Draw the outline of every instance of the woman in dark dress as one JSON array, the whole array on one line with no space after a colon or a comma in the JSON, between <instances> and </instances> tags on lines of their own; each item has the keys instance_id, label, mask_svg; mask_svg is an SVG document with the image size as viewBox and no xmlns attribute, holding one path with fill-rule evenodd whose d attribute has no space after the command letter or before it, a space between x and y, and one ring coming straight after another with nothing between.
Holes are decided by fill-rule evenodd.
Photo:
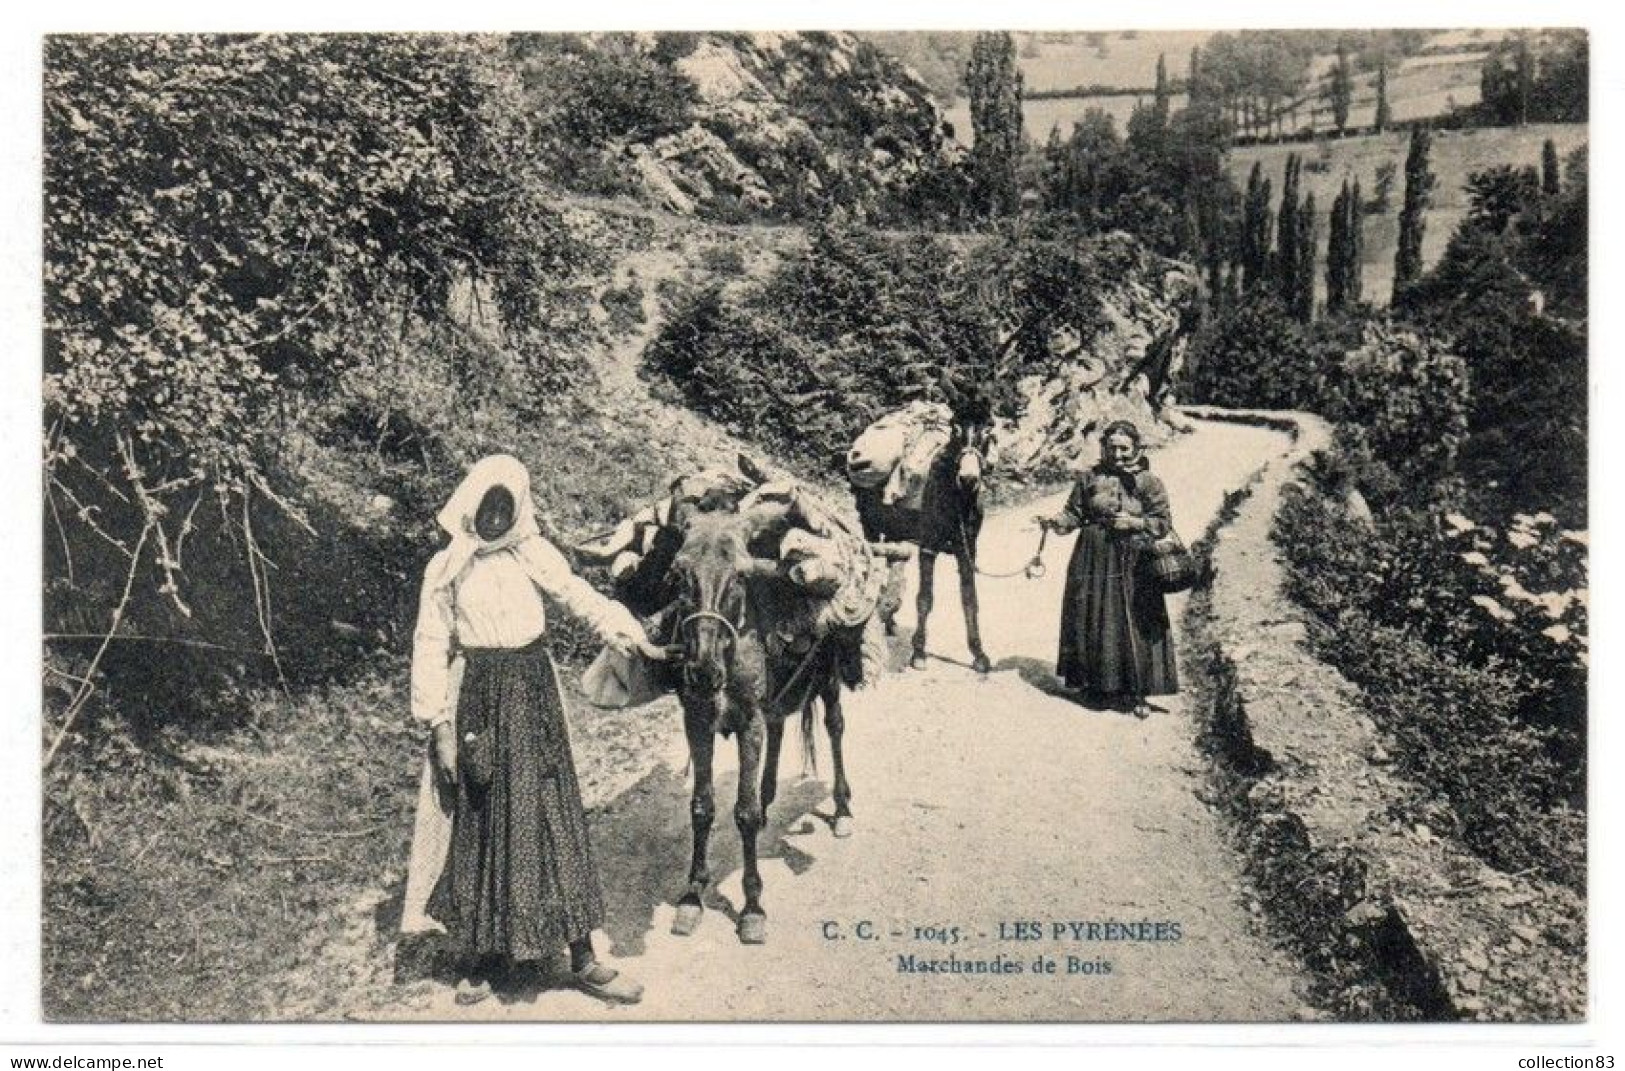
<instances>
[{"instance_id":1,"label":"woman in dark dress","mask_svg":"<svg viewBox=\"0 0 1625 1071\"><path fill-rule=\"evenodd\" d=\"M602 1000L638 1001L642 987L596 961L590 935L604 923L604 906L573 761L562 696L547 646L544 593L590 624L613 648L659 658L634 616L581 581L536 525L525 467L503 454L476 463L438 518L452 540L427 566L414 641L412 695L414 717L431 727L431 762L452 815L448 850L441 859L426 913L444 926L464 965L457 1000L469 1004L490 994L490 978L510 964L542 960L568 946L573 984ZM451 666L458 657L465 663L459 687Z\"/></svg>"},{"instance_id":2,"label":"woman in dark dress","mask_svg":"<svg viewBox=\"0 0 1625 1071\"><path fill-rule=\"evenodd\" d=\"M1066 507L1056 517L1039 517L1039 524L1059 533L1078 532L1065 586L1057 674L1087 701L1110 703L1144 718L1150 712L1145 697L1177 693L1178 683L1170 622L1163 595L1147 578L1144 559L1153 542L1173 530L1168 497L1162 481L1149 471L1138 429L1126 420L1109 424L1102 433L1100 463L1076 481Z\"/></svg>"}]
</instances>

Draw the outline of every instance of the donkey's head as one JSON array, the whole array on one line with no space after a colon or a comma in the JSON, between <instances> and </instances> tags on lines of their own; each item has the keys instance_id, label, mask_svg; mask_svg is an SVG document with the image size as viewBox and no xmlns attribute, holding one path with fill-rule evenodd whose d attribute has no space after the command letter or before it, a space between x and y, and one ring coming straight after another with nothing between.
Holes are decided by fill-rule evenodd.
<instances>
[{"instance_id":1,"label":"donkey's head","mask_svg":"<svg viewBox=\"0 0 1625 1071\"><path fill-rule=\"evenodd\" d=\"M980 487L987 463L986 455L991 439L990 429L984 424L956 422L950 442L959 448L956 475L959 488L967 494L974 494Z\"/></svg>"},{"instance_id":2,"label":"donkey's head","mask_svg":"<svg viewBox=\"0 0 1625 1071\"><path fill-rule=\"evenodd\" d=\"M737 513L713 513L696 515L688 524L684 542L671 567L672 603L678 616L677 632L682 651L685 692L716 697L726 689L740 640L752 627L747 585L754 576L777 575L777 562L753 557L748 550L748 525Z\"/></svg>"}]
</instances>

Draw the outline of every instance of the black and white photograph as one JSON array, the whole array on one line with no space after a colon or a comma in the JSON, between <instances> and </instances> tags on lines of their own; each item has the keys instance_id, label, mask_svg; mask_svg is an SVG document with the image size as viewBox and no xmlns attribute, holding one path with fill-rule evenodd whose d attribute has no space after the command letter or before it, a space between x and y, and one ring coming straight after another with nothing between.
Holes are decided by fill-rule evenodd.
<instances>
[{"instance_id":1,"label":"black and white photograph","mask_svg":"<svg viewBox=\"0 0 1625 1071\"><path fill-rule=\"evenodd\" d=\"M46 1024L1097 1024L1583 1024L1593 1017L1590 871L1589 140L1592 34L1528 11L1527 27L1295 29L1114 29L51 33L40 37L42 406L36 413L42 589L38 812L39 879L37 1019Z\"/></svg>"}]
</instances>

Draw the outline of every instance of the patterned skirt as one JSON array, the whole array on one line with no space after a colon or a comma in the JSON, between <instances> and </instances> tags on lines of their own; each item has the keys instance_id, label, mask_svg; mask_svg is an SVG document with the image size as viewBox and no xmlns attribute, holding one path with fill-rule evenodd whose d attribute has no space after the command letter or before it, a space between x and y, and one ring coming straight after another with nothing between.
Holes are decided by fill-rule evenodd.
<instances>
[{"instance_id":1,"label":"patterned skirt","mask_svg":"<svg viewBox=\"0 0 1625 1071\"><path fill-rule=\"evenodd\" d=\"M522 649L465 649L467 665L456 716L458 771L450 857L430 903L430 913L445 924L454 946L464 957L504 956L519 961L546 958L604 923L605 911L570 745L559 684L543 638Z\"/></svg>"},{"instance_id":2,"label":"patterned skirt","mask_svg":"<svg viewBox=\"0 0 1625 1071\"><path fill-rule=\"evenodd\" d=\"M1163 594L1144 579L1139 567L1140 551L1132 540L1114 536L1100 525L1081 527L1069 565L1063 604L1057 672L1070 687L1105 696L1142 696L1175 694L1179 687L1170 623Z\"/></svg>"}]
</instances>

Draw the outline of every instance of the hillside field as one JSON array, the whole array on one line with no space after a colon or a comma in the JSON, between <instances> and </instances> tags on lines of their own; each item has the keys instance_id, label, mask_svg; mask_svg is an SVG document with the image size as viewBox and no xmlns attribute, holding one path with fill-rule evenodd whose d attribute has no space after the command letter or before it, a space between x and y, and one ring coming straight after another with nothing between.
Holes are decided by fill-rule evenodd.
<instances>
[{"instance_id":1,"label":"hillside field","mask_svg":"<svg viewBox=\"0 0 1625 1071\"><path fill-rule=\"evenodd\" d=\"M1397 173L1387 212L1364 217L1364 296L1381 305L1390 297L1409 134L1394 133L1328 141L1318 146L1299 144L1252 146L1235 149L1229 155L1230 174L1242 188L1254 163L1261 161L1277 207L1287 155L1296 152L1307 158L1301 179L1305 193L1313 193L1320 218L1318 228L1317 292L1324 296L1323 260L1328 239L1330 209L1345 177L1358 179L1367 200L1373 193L1378 166L1393 161ZM1424 263L1436 263L1468 208L1464 187L1470 173L1500 164L1540 166L1543 141L1551 137L1562 157L1588 141L1588 124L1534 124L1520 128L1487 128L1434 132L1429 163L1438 180L1427 217L1423 248Z\"/></svg>"}]
</instances>

